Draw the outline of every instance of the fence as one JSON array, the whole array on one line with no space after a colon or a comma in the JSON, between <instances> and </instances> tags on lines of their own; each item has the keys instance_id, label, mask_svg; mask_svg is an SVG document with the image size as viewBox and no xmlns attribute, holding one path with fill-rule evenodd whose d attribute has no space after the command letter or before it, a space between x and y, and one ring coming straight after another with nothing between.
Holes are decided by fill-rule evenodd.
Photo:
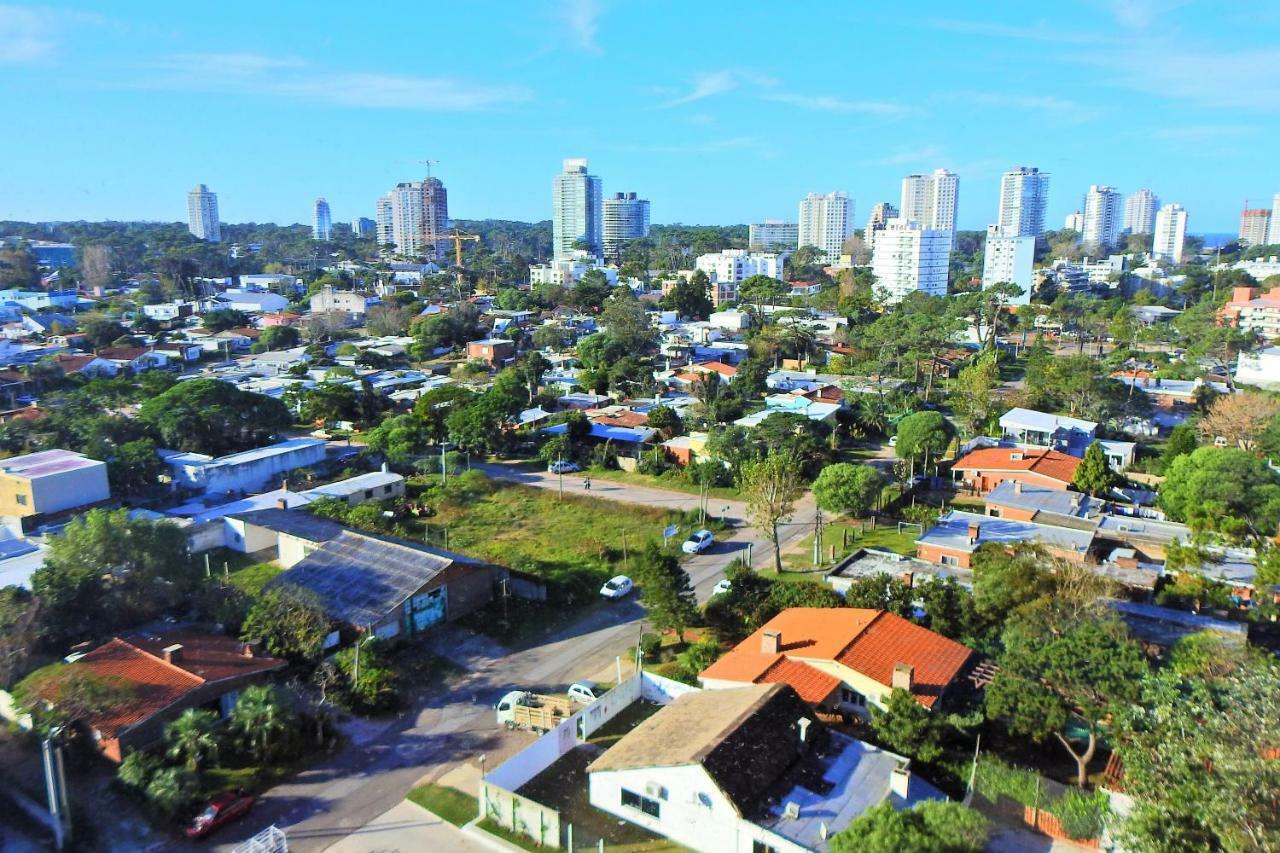
<instances>
[{"instance_id":1,"label":"fence","mask_svg":"<svg viewBox=\"0 0 1280 853\"><path fill-rule=\"evenodd\" d=\"M558 847L561 839L561 816L557 810L515 793L635 702L642 699L660 704L668 704L680 695L700 689L646 672L638 672L620 683L600 698L579 710L498 767L485 775L479 787L479 819L492 821L507 830L533 838L542 846Z\"/></svg>"},{"instance_id":2,"label":"fence","mask_svg":"<svg viewBox=\"0 0 1280 853\"><path fill-rule=\"evenodd\" d=\"M1068 840L1083 846L1098 847L1108 812L1108 796L1104 793L1083 791L1040 776L1032 771L1006 765L995 759L985 757L978 763L971 805L992 816L1014 822L1021 822L1050 837Z\"/></svg>"}]
</instances>

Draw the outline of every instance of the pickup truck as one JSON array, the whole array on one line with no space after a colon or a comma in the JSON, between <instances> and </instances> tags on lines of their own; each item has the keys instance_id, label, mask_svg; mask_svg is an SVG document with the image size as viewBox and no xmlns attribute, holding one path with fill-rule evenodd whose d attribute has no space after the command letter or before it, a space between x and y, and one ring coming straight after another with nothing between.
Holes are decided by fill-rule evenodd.
<instances>
[{"instance_id":1,"label":"pickup truck","mask_svg":"<svg viewBox=\"0 0 1280 853\"><path fill-rule=\"evenodd\" d=\"M576 707L568 697L537 694L527 691L510 691L503 696L496 707L498 724L511 729L530 729L539 733L549 731L574 713Z\"/></svg>"}]
</instances>

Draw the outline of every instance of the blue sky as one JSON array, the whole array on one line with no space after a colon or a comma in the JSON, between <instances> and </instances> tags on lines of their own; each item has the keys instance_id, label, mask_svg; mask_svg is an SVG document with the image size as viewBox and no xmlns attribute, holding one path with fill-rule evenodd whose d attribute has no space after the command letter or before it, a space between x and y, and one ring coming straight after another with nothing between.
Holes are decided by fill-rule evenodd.
<instances>
[{"instance_id":1,"label":"blue sky","mask_svg":"<svg viewBox=\"0 0 1280 853\"><path fill-rule=\"evenodd\" d=\"M202 181L219 193L223 221L307 221L313 197L327 195L336 221L373 213L375 198L396 182L422 176L426 158L449 188L452 216L533 219L549 217L550 181L564 157L587 156L608 192L634 190L651 200L654 222L723 223L795 217L797 200L809 191L847 190L855 199L859 227L876 200L897 200L901 175L944 166L960 173L960 227L981 228L995 216L999 173L1010 165L1034 165L1053 173L1049 222L1056 228L1091 183L1111 183L1127 194L1143 185L1188 207L1192 232L1232 231L1244 199L1262 207L1280 187L1280 4L1122 0L1033 4L1023 2L803 3L573 0L473 3L180 3L135 0L116 4L0 5L0 83L7 125L0 133L0 219L184 219L186 189Z\"/></svg>"}]
</instances>

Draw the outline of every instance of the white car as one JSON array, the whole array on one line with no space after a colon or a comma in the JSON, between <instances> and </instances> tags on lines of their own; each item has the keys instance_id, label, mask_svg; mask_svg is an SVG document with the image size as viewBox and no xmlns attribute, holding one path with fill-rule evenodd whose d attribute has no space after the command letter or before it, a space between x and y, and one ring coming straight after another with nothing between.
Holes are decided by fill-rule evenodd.
<instances>
[{"instance_id":1,"label":"white car","mask_svg":"<svg viewBox=\"0 0 1280 853\"><path fill-rule=\"evenodd\" d=\"M895 434L894 436L890 437L888 442L888 446L892 447L896 447L898 438Z\"/></svg>"},{"instance_id":2,"label":"white car","mask_svg":"<svg viewBox=\"0 0 1280 853\"><path fill-rule=\"evenodd\" d=\"M733 588L730 580L726 578L719 581L713 588L710 596L714 597L728 592Z\"/></svg>"},{"instance_id":3,"label":"white car","mask_svg":"<svg viewBox=\"0 0 1280 853\"><path fill-rule=\"evenodd\" d=\"M573 462L565 460L562 460L551 463L548 469L550 473L560 474L576 472L580 470L579 466Z\"/></svg>"},{"instance_id":4,"label":"white car","mask_svg":"<svg viewBox=\"0 0 1280 853\"><path fill-rule=\"evenodd\" d=\"M623 598L633 591L633 581L628 577L624 575L618 575L607 581L601 589L600 593L605 599L615 600Z\"/></svg>"},{"instance_id":5,"label":"white car","mask_svg":"<svg viewBox=\"0 0 1280 853\"><path fill-rule=\"evenodd\" d=\"M715 541L715 537L709 530L701 529L690 534L689 538L682 544L682 552L689 554L694 554L699 553L707 548Z\"/></svg>"},{"instance_id":6,"label":"white car","mask_svg":"<svg viewBox=\"0 0 1280 853\"><path fill-rule=\"evenodd\" d=\"M579 681L571 685L566 692L570 700L582 704L590 704L602 696L604 692L594 681Z\"/></svg>"}]
</instances>

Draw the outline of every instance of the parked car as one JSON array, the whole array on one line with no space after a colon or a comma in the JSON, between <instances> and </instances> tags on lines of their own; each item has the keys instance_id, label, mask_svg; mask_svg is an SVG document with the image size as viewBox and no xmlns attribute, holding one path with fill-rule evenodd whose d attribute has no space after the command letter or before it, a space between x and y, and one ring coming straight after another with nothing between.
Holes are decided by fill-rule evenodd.
<instances>
[{"instance_id":1,"label":"parked car","mask_svg":"<svg viewBox=\"0 0 1280 853\"><path fill-rule=\"evenodd\" d=\"M719 581L713 588L711 595L713 597L729 592L732 588L732 584L730 580L726 578Z\"/></svg>"},{"instance_id":2,"label":"parked car","mask_svg":"<svg viewBox=\"0 0 1280 853\"><path fill-rule=\"evenodd\" d=\"M576 472L580 470L579 466L573 462L565 460L559 460L550 464L548 469L550 473L560 474Z\"/></svg>"},{"instance_id":3,"label":"parked car","mask_svg":"<svg viewBox=\"0 0 1280 853\"><path fill-rule=\"evenodd\" d=\"M247 814L256 801L256 797L242 789L235 791L227 791L213 797L204 809L185 830L186 836L191 839L202 838L218 828Z\"/></svg>"},{"instance_id":4,"label":"parked car","mask_svg":"<svg viewBox=\"0 0 1280 853\"><path fill-rule=\"evenodd\" d=\"M702 529L692 532L689 537L682 545L682 552L689 554L694 554L699 553L707 548L715 541L715 536L708 530Z\"/></svg>"},{"instance_id":5,"label":"parked car","mask_svg":"<svg viewBox=\"0 0 1280 853\"><path fill-rule=\"evenodd\" d=\"M577 702L583 704L589 704L602 696L605 691L600 688L599 685L592 681L578 681L571 685L566 692L571 701Z\"/></svg>"},{"instance_id":6,"label":"parked car","mask_svg":"<svg viewBox=\"0 0 1280 853\"><path fill-rule=\"evenodd\" d=\"M618 575L607 581L601 589L600 594L607 599L621 599L628 595L633 589L633 583L631 579L624 575Z\"/></svg>"},{"instance_id":7,"label":"parked car","mask_svg":"<svg viewBox=\"0 0 1280 853\"><path fill-rule=\"evenodd\" d=\"M888 442L888 446L892 447L896 447L897 443L897 438L899 438L895 435L890 437Z\"/></svg>"}]
</instances>

